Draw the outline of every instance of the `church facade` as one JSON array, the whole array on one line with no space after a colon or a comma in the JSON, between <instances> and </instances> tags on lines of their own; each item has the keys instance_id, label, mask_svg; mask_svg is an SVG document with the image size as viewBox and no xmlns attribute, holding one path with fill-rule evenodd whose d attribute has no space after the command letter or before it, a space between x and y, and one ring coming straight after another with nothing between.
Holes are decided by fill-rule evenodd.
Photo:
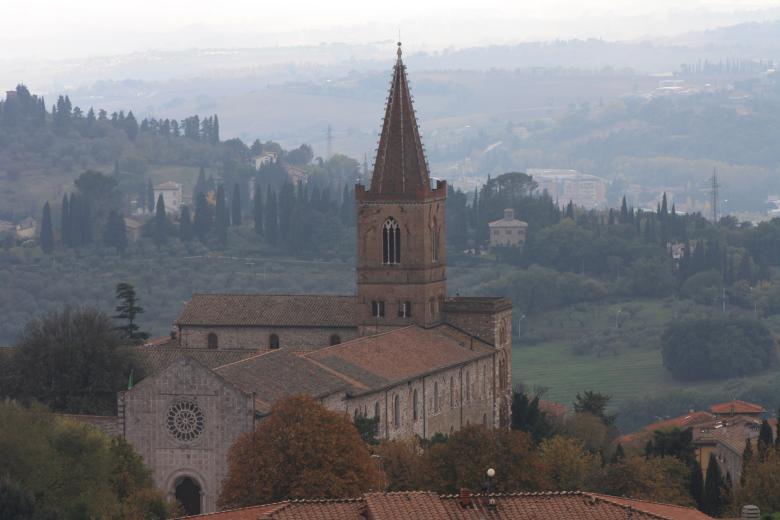
<instances>
[{"instance_id":1,"label":"church facade","mask_svg":"<svg viewBox=\"0 0 780 520\"><path fill-rule=\"evenodd\" d=\"M142 348L153 374L119 396L119 431L142 455L160 488L180 500L189 514L214 511L227 468L226 453L240 435L253 430L278 399L297 394L310 394L329 409L353 416L377 417L379 439L430 437L438 433L449 434L470 423L496 428L509 426L511 394L511 302L504 298L446 297L445 212L446 182L431 183L399 47L370 188L357 185L357 294L341 296L317 295L195 294L177 318L175 339L167 345Z\"/></svg>"}]
</instances>

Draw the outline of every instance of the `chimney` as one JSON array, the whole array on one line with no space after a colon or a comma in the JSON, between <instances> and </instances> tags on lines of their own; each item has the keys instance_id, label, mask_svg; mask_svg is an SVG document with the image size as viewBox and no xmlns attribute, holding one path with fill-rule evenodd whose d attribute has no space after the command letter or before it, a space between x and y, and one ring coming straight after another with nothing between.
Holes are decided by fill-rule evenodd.
<instances>
[{"instance_id":1,"label":"chimney","mask_svg":"<svg viewBox=\"0 0 780 520\"><path fill-rule=\"evenodd\" d=\"M744 505L741 510L741 520L760 520L761 517L760 510L757 506L753 505Z\"/></svg>"},{"instance_id":2,"label":"chimney","mask_svg":"<svg viewBox=\"0 0 780 520\"><path fill-rule=\"evenodd\" d=\"M460 504L462 508L467 508L471 506L471 491L467 488L460 488Z\"/></svg>"},{"instance_id":3,"label":"chimney","mask_svg":"<svg viewBox=\"0 0 780 520\"><path fill-rule=\"evenodd\" d=\"M513 220L514 218L514 210L511 208L506 208L504 211L504 220L509 221Z\"/></svg>"}]
</instances>

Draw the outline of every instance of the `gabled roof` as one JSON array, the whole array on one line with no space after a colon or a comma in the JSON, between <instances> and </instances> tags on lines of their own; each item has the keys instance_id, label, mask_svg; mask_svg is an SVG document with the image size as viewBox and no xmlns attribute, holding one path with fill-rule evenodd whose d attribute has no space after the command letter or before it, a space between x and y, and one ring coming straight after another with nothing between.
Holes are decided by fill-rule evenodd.
<instances>
[{"instance_id":1,"label":"gabled roof","mask_svg":"<svg viewBox=\"0 0 780 520\"><path fill-rule=\"evenodd\" d=\"M412 197L420 190L430 190L430 178L420 136L406 74L406 69L401 58L401 50L399 41L396 61L386 107L386 111L374 166L370 192L373 194L407 196Z\"/></svg>"},{"instance_id":2,"label":"gabled roof","mask_svg":"<svg viewBox=\"0 0 780 520\"><path fill-rule=\"evenodd\" d=\"M687 414L650 424L638 431L621 436L618 441L622 443L628 443L652 433L657 430L666 430L676 428L683 430L693 426L705 423L715 419L714 415L710 413L702 411L693 411Z\"/></svg>"},{"instance_id":3,"label":"gabled roof","mask_svg":"<svg viewBox=\"0 0 780 520\"><path fill-rule=\"evenodd\" d=\"M761 414L767 411L760 405L740 400L734 400L728 402L720 403L710 406L709 411L715 414Z\"/></svg>"},{"instance_id":4,"label":"gabled roof","mask_svg":"<svg viewBox=\"0 0 780 520\"><path fill-rule=\"evenodd\" d=\"M179 355L183 354L191 357L207 368L211 369L256 355L259 351L255 350L230 349L232 350L216 349L174 348L150 346L131 347L147 375L155 373L171 364Z\"/></svg>"},{"instance_id":5,"label":"gabled roof","mask_svg":"<svg viewBox=\"0 0 780 520\"><path fill-rule=\"evenodd\" d=\"M202 518L206 520L300 520L483 520L487 519L500 520L625 520L629 517L633 520L712 520L708 516L692 508L639 500L581 492L553 492L458 496L454 495L440 496L432 492L412 491L387 493L367 493L359 498L336 500L298 500L188 518ZM491 498L494 505L488 504Z\"/></svg>"},{"instance_id":6,"label":"gabled roof","mask_svg":"<svg viewBox=\"0 0 780 520\"><path fill-rule=\"evenodd\" d=\"M361 382L367 390L374 390L448 367L454 366L494 354L494 349L485 343L448 325L442 325L432 328L424 328L412 325L376 335L361 337L341 344L312 351L306 354L307 358L357 381Z\"/></svg>"},{"instance_id":7,"label":"gabled roof","mask_svg":"<svg viewBox=\"0 0 780 520\"><path fill-rule=\"evenodd\" d=\"M256 326L279 327L295 326L312 327L354 327L355 303L355 296L321 295L276 295L254 294L199 294L195 293L186 305L176 321L177 325L192 326Z\"/></svg>"},{"instance_id":8,"label":"gabled roof","mask_svg":"<svg viewBox=\"0 0 780 520\"><path fill-rule=\"evenodd\" d=\"M487 344L447 325L427 329L414 325L371 336L362 337L337 345L306 352L297 352L283 348L266 352L216 368L215 372L245 391L255 395L260 411L268 411L274 402L286 396L301 394L322 397L340 392L356 395L376 391L442 369L493 355L495 351Z\"/></svg>"}]
</instances>

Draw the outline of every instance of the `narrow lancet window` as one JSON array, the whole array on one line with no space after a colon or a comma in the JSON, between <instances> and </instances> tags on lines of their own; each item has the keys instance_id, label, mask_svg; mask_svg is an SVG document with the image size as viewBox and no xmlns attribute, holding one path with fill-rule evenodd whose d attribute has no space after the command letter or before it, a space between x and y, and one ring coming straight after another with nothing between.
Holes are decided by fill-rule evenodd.
<instances>
[{"instance_id":1,"label":"narrow lancet window","mask_svg":"<svg viewBox=\"0 0 780 520\"><path fill-rule=\"evenodd\" d=\"M383 248L383 264L399 264L401 259L400 248L400 228L397 222L394 218L390 217L384 223L382 232Z\"/></svg>"}]
</instances>

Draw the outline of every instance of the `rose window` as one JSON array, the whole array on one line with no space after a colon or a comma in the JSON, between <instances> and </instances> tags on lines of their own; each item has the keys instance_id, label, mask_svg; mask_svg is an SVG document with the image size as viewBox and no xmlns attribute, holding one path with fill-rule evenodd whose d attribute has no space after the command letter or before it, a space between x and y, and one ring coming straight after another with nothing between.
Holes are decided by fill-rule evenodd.
<instances>
[{"instance_id":1,"label":"rose window","mask_svg":"<svg viewBox=\"0 0 780 520\"><path fill-rule=\"evenodd\" d=\"M170 406L167 413L166 422L169 433L178 440L184 442L191 442L198 438L204 430L205 418L200 408L196 403L188 401L182 401L174 403Z\"/></svg>"}]
</instances>

